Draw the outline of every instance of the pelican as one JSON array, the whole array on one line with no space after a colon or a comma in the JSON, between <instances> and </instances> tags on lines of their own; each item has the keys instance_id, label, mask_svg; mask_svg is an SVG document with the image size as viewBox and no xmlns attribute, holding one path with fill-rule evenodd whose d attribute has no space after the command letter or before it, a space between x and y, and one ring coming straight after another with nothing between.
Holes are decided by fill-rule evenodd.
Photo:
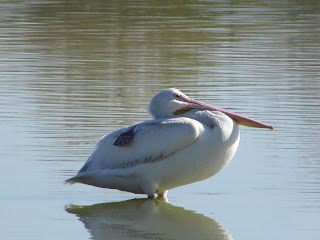
<instances>
[{"instance_id":1,"label":"pelican","mask_svg":"<svg viewBox=\"0 0 320 240\"><path fill-rule=\"evenodd\" d=\"M98 142L94 151L85 163L76 176L65 181L69 183L81 183L103 188L116 189L137 194L147 194L148 198L154 198L156 193L159 197L165 198L169 189L203 180L214 175L227 165L234 155L239 145L240 135L238 125L260 128L267 128L274 130L273 126L262 123L224 109L213 106L190 98L177 89L171 88L159 93L152 98L148 110L149 115L154 119L123 128L105 136Z\"/></svg>"}]
</instances>

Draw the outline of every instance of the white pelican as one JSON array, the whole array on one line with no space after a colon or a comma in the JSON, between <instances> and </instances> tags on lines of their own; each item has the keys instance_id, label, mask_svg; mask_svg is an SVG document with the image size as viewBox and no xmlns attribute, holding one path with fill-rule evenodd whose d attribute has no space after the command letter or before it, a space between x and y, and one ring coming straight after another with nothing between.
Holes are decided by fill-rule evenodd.
<instances>
[{"instance_id":1,"label":"white pelican","mask_svg":"<svg viewBox=\"0 0 320 240\"><path fill-rule=\"evenodd\" d=\"M238 124L253 127L274 129L273 125L267 125L226 110L203 103L190 98L178 90L170 88L154 96L149 105L148 112L154 120L146 121L116 131L103 137L98 143L95 150L80 170L77 175L65 181L71 183L81 183L104 188L116 189L139 194L147 194L149 198L154 198L155 194L165 198L168 190L177 187L206 179L216 174L230 161L237 149L240 138Z\"/></svg>"}]
</instances>

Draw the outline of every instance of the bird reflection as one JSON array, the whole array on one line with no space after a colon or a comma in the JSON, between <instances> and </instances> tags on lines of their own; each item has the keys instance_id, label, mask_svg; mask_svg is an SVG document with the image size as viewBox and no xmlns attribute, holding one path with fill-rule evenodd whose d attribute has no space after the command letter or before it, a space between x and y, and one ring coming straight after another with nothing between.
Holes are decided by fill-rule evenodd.
<instances>
[{"instance_id":1,"label":"bird reflection","mask_svg":"<svg viewBox=\"0 0 320 240\"><path fill-rule=\"evenodd\" d=\"M212 219L205 216L183 208L174 206L165 201L157 199L133 199L128 201L105 203L97 204L90 206L81 206L71 205L65 208L67 212L77 215L91 234L93 240L110 239L213 239L217 240L222 239L232 239L220 225Z\"/></svg>"}]
</instances>

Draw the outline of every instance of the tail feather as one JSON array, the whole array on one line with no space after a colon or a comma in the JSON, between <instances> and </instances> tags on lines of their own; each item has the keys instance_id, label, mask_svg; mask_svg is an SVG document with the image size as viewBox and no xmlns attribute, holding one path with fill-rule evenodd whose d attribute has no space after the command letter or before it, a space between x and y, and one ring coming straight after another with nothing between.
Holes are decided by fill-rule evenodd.
<instances>
[{"instance_id":1,"label":"tail feather","mask_svg":"<svg viewBox=\"0 0 320 240\"><path fill-rule=\"evenodd\" d=\"M77 176L73 176L75 177L70 178L66 180L65 179L65 184L74 184L78 182L77 180Z\"/></svg>"},{"instance_id":2,"label":"tail feather","mask_svg":"<svg viewBox=\"0 0 320 240\"><path fill-rule=\"evenodd\" d=\"M65 183L69 184L80 183L94 186L104 188L116 189L129 192L138 193L144 193L144 191L140 185L141 179L139 176L135 176L133 170L128 168L129 169L101 169L93 170L86 172L80 172L75 176L66 180Z\"/></svg>"},{"instance_id":3,"label":"tail feather","mask_svg":"<svg viewBox=\"0 0 320 240\"><path fill-rule=\"evenodd\" d=\"M92 185L93 184L88 183L88 181L92 180L92 177L96 176L90 172L89 173L85 172L80 173L80 171L77 175L66 180L65 181L66 184L69 184L80 183Z\"/></svg>"}]
</instances>

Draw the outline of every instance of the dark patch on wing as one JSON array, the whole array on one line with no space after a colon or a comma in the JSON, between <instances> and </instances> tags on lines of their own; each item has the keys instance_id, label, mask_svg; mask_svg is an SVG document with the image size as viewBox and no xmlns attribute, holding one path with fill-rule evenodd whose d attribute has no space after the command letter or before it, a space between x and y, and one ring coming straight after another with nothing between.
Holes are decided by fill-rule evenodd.
<instances>
[{"instance_id":1,"label":"dark patch on wing","mask_svg":"<svg viewBox=\"0 0 320 240\"><path fill-rule=\"evenodd\" d=\"M113 145L118 146L127 146L133 139L134 135L134 131L135 127L132 127L131 129L126 132L122 133L117 139L114 143Z\"/></svg>"}]
</instances>

